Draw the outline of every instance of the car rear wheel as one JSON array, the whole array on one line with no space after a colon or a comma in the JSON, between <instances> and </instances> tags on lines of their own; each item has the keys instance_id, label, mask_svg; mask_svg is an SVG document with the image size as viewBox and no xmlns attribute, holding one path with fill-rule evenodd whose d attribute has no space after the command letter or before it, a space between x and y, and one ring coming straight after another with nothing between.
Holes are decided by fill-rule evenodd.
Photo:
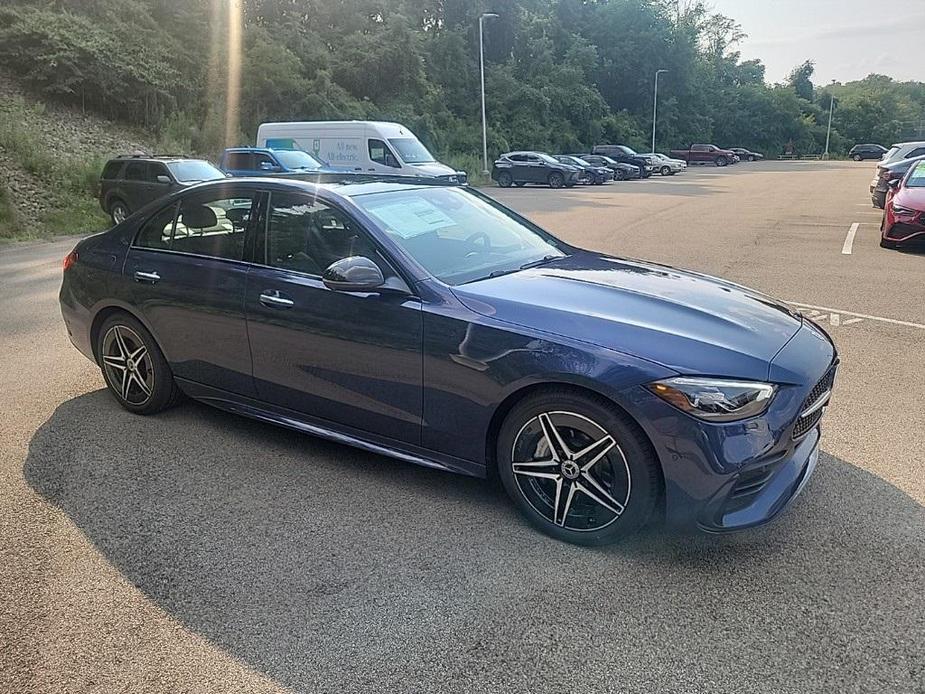
<instances>
[{"instance_id":1,"label":"car rear wheel","mask_svg":"<svg viewBox=\"0 0 925 694\"><path fill-rule=\"evenodd\" d=\"M129 215L129 211L127 205L122 200L116 199L110 205L110 216L115 226L123 222Z\"/></svg>"},{"instance_id":2,"label":"car rear wheel","mask_svg":"<svg viewBox=\"0 0 925 694\"><path fill-rule=\"evenodd\" d=\"M660 172L661 176L667 176L671 174L671 170L669 166L666 165L661 167Z\"/></svg>"},{"instance_id":3,"label":"car rear wheel","mask_svg":"<svg viewBox=\"0 0 925 694\"><path fill-rule=\"evenodd\" d=\"M497 182L499 186L505 188L510 187L513 182L513 178L511 174L507 171L503 171L498 173L497 178Z\"/></svg>"},{"instance_id":4,"label":"car rear wheel","mask_svg":"<svg viewBox=\"0 0 925 694\"><path fill-rule=\"evenodd\" d=\"M99 331L97 346L98 360L107 386L116 399L125 409L138 414L153 414L174 405L182 395L174 380L168 364L161 351L151 335L138 320L125 313L118 313L106 319Z\"/></svg>"},{"instance_id":5,"label":"car rear wheel","mask_svg":"<svg viewBox=\"0 0 925 694\"><path fill-rule=\"evenodd\" d=\"M549 174L547 181L548 181L548 185L552 188L561 188L564 184L564 178L561 173L557 172L553 172Z\"/></svg>"},{"instance_id":6,"label":"car rear wheel","mask_svg":"<svg viewBox=\"0 0 925 694\"><path fill-rule=\"evenodd\" d=\"M755 160L755 156L754 155L750 155L747 157L747 161L752 162L756 161Z\"/></svg>"},{"instance_id":7,"label":"car rear wheel","mask_svg":"<svg viewBox=\"0 0 925 694\"><path fill-rule=\"evenodd\" d=\"M724 156L720 156L715 159L715 164L719 167L723 167L727 166L728 162L727 158Z\"/></svg>"},{"instance_id":8,"label":"car rear wheel","mask_svg":"<svg viewBox=\"0 0 925 694\"><path fill-rule=\"evenodd\" d=\"M582 545L603 545L617 541L633 533L645 524L653 511L660 487L658 464L648 442L635 424L603 399L566 390L552 389L526 398L515 406L504 421L498 439L497 456L498 472L506 491L530 523L553 538Z\"/></svg>"},{"instance_id":9,"label":"car rear wheel","mask_svg":"<svg viewBox=\"0 0 925 694\"><path fill-rule=\"evenodd\" d=\"M863 157L859 154L856 154L852 156L852 159L857 162L858 162L862 161Z\"/></svg>"}]
</instances>

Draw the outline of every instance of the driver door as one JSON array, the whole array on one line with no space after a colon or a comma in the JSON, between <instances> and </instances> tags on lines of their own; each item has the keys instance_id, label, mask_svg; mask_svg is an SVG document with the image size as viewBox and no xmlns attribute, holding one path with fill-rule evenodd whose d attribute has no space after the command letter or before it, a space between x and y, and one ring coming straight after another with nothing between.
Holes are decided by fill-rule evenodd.
<instances>
[{"instance_id":1,"label":"driver door","mask_svg":"<svg viewBox=\"0 0 925 694\"><path fill-rule=\"evenodd\" d=\"M377 263L386 278L397 274L367 232L340 209L316 197L300 193L272 191L257 233L252 268L246 281L245 306L256 390L262 401L345 427L419 446L422 421L422 302L413 294L390 291L353 293L327 289L320 276L331 263L349 256L365 256Z\"/></svg>"}]
</instances>

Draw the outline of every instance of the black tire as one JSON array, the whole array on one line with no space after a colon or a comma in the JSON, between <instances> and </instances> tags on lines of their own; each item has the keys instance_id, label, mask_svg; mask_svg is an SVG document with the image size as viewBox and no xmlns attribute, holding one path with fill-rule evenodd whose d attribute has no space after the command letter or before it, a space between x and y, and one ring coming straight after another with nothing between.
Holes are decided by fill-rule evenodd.
<instances>
[{"instance_id":1,"label":"black tire","mask_svg":"<svg viewBox=\"0 0 925 694\"><path fill-rule=\"evenodd\" d=\"M863 160L863 158L860 154L856 154L852 156L852 159L857 162L859 162Z\"/></svg>"},{"instance_id":2,"label":"black tire","mask_svg":"<svg viewBox=\"0 0 925 694\"><path fill-rule=\"evenodd\" d=\"M114 225L120 224L130 214L127 204L120 199L116 198L109 203L109 213Z\"/></svg>"},{"instance_id":3,"label":"black tire","mask_svg":"<svg viewBox=\"0 0 925 694\"><path fill-rule=\"evenodd\" d=\"M510 187L513 182L513 178L510 172L506 171L502 171L497 174L497 182L500 187L505 188Z\"/></svg>"},{"instance_id":4,"label":"black tire","mask_svg":"<svg viewBox=\"0 0 925 694\"><path fill-rule=\"evenodd\" d=\"M563 175L560 173L555 171L550 173L547 180L549 187L554 188L560 188L564 185L565 181Z\"/></svg>"},{"instance_id":5,"label":"black tire","mask_svg":"<svg viewBox=\"0 0 925 694\"><path fill-rule=\"evenodd\" d=\"M156 413L175 405L182 397L182 393L176 384L168 364L156 342L151 335L139 321L127 313L119 312L108 317L101 326L97 338L97 357L104 379L111 393L124 408L136 414L147 415ZM144 353L136 358L135 356L143 347Z\"/></svg>"},{"instance_id":6,"label":"black tire","mask_svg":"<svg viewBox=\"0 0 925 694\"><path fill-rule=\"evenodd\" d=\"M750 155L747 157L747 161L752 162L754 162L756 159L754 155Z\"/></svg>"},{"instance_id":7,"label":"black tire","mask_svg":"<svg viewBox=\"0 0 925 694\"><path fill-rule=\"evenodd\" d=\"M660 172L661 176L667 176L671 175L671 170L669 166L666 165L661 167Z\"/></svg>"},{"instance_id":8,"label":"black tire","mask_svg":"<svg viewBox=\"0 0 925 694\"><path fill-rule=\"evenodd\" d=\"M614 169L614 180L621 181L626 180L626 172L621 169Z\"/></svg>"},{"instance_id":9,"label":"black tire","mask_svg":"<svg viewBox=\"0 0 925 694\"><path fill-rule=\"evenodd\" d=\"M715 158L715 165L718 167L723 167L727 166L728 162L727 158L722 155Z\"/></svg>"},{"instance_id":10,"label":"black tire","mask_svg":"<svg viewBox=\"0 0 925 694\"><path fill-rule=\"evenodd\" d=\"M638 531L650 518L660 493L661 479L657 460L647 439L635 423L604 399L566 389L552 388L529 396L517 404L506 417L498 436L496 456L498 473L507 493L532 526L557 539L581 545L598 546L616 542ZM544 422L553 426L567 446L571 443L570 455L596 441L615 444L587 470L583 469L594 456L594 450L579 460L560 454L560 462L546 461L550 457L548 441L543 432ZM559 479L535 476L546 469ZM555 500L556 489L560 500Z\"/></svg>"}]
</instances>

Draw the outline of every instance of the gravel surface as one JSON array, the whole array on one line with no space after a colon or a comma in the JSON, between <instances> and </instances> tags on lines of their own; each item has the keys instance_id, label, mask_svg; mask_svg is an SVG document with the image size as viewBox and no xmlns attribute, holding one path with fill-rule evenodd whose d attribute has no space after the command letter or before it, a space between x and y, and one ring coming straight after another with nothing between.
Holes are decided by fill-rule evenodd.
<instances>
[{"instance_id":1,"label":"gravel surface","mask_svg":"<svg viewBox=\"0 0 925 694\"><path fill-rule=\"evenodd\" d=\"M73 241L0 248L0 514L0 691L19 692L697 692L864 692L925 693L925 424L919 399L925 388L921 329L867 319L831 328L844 360L834 402L827 415L817 475L787 513L770 527L733 536L674 537L655 526L628 544L589 550L555 542L527 528L501 492L489 483L419 468L188 403L157 417L141 418L121 410L103 389L99 372L69 345L57 307L60 263ZM767 163L583 190L499 190L497 196L574 243L718 273L795 301L925 324L922 283L925 255L895 253L876 248L875 226L862 227L851 256L840 252L850 222L867 220L864 203L871 165Z\"/></svg>"}]
</instances>

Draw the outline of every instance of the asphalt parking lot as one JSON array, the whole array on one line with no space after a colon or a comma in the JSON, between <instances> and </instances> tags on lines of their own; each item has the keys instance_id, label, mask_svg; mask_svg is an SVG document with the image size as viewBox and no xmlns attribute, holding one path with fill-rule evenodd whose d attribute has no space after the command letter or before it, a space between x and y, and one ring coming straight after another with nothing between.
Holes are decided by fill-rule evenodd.
<instances>
[{"instance_id":1,"label":"asphalt parking lot","mask_svg":"<svg viewBox=\"0 0 925 694\"><path fill-rule=\"evenodd\" d=\"M791 301L830 330L843 359L834 399L823 421L822 455L815 477L783 518L766 528L733 536L678 538L653 527L631 542L599 550L561 544L529 529L500 491L485 482L423 469L187 403L158 417L141 418L122 411L104 390L101 374L68 343L56 304L61 262L74 240L0 248L0 690L14 692L697 692L870 692L925 693L925 255L878 248L879 211L871 209L867 193L872 163L767 163L692 169L679 176L557 191L539 188L489 189L490 193L574 244L717 274Z\"/></svg>"}]
</instances>

